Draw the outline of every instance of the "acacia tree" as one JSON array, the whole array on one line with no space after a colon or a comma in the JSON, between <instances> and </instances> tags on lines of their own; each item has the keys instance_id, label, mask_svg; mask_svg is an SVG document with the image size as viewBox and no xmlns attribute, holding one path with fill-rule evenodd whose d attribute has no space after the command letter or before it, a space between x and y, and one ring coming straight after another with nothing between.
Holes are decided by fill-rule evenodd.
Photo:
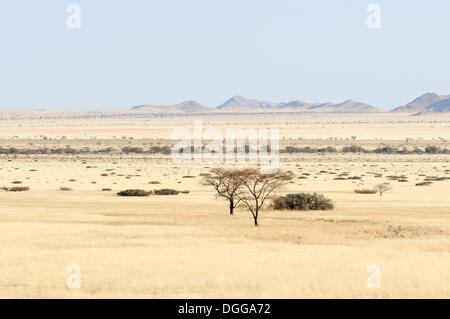
<instances>
[{"instance_id":1,"label":"acacia tree","mask_svg":"<svg viewBox=\"0 0 450 319\"><path fill-rule=\"evenodd\" d=\"M242 186L242 179L238 177L240 176L240 170L223 169L221 168L216 168L211 170L210 175L203 177L203 184L211 186L215 189L217 193L216 197L221 197L227 199L229 202L229 209L230 215L234 215L234 210L240 201L238 194Z\"/></svg>"},{"instance_id":2,"label":"acacia tree","mask_svg":"<svg viewBox=\"0 0 450 319\"><path fill-rule=\"evenodd\" d=\"M273 198L277 189L286 184L293 179L293 174L281 171L275 172L276 173L264 174L256 169L239 170L239 178L245 191L237 193L237 195L240 200L250 211L253 217L255 226L258 226L258 219L260 211L267 199Z\"/></svg>"},{"instance_id":3,"label":"acacia tree","mask_svg":"<svg viewBox=\"0 0 450 319\"><path fill-rule=\"evenodd\" d=\"M393 189L388 185L390 184L384 183L383 184L379 184L375 186L375 189L379 192L380 196L382 196L384 192L391 190Z\"/></svg>"}]
</instances>

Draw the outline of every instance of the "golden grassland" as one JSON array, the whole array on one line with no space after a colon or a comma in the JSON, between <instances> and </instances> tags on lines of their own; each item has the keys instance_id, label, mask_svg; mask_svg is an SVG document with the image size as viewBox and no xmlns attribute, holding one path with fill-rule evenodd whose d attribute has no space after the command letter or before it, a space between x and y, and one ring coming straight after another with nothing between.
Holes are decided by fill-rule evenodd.
<instances>
[{"instance_id":1,"label":"golden grassland","mask_svg":"<svg viewBox=\"0 0 450 319\"><path fill-rule=\"evenodd\" d=\"M294 172L296 179L280 192L321 192L334 201L336 208L330 211L272 211L268 206L262 213L259 227L254 227L250 213L242 207L233 216L229 216L226 202L216 199L213 190L201 184L201 175L216 165L208 163L177 164L164 155L4 155L0 156L0 186L30 186L29 192L0 192L0 298L110 298L163 298L168 297L191 298L317 298L381 298L450 298L450 180L435 181L429 186L415 186L429 176L450 177L450 155L312 154L282 154L280 168ZM246 123L241 117L204 118L204 128L217 122L219 127L252 125L256 127L269 123L280 126L282 136L299 144L341 145L352 142L351 136L358 136L357 142L369 145L395 142L401 144L405 138L415 139L415 143L448 146L449 120L402 118L389 123L386 119L347 119L331 117L314 120L286 116L272 122L270 117L256 116ZM0 128L1 146L70 145L76 147L96 144L101 137L101 147L140 144L144 137L155 143L169 136L178 118L140 119L89 119L84 122L78 119L43 119L5 120ZM118 197L115 192L130 188L151 189L170 188L191 191L177 196ZM67 268L72 263L81 267L81 289L66 288ZM365 271L371 263L381 267L381 289L368 289L366 282L369 274ZM353 193L355 188L367 188L386 181L394 188L382 196ZM193 117L180 117L177 126L193 127ZM389 175L407 176L407 183L388 179ZM345 174L362 178L336 180L336 175ZM59 191L60 187L69 187L74 191ZM148 184L156 180L161 184Z\"/></svg>"}]
</instances>

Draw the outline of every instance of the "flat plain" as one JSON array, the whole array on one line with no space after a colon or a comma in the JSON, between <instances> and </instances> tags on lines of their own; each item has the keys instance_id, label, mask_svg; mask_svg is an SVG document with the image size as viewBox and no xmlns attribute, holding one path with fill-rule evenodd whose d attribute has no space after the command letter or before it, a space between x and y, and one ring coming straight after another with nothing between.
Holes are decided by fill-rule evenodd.
<instances>
[{"instance_id":1,"label":"flat plain","mask_svg":"<svg viewBox=\"0 0 450 319\"><path fill-rule=\"evenodd\" d=\"M442 149L450 147L450 116L444 116L326 115L270 115L176 116L158 117L143 113L103 112L2 112L0 123L0 149L11 150L0 155L0 187L26 186L31 190L23 192L0 191L0 298L164 298L168 297L193 298L450 298L450 153L417 153L393 154L338 151L343 147L354 145L369 149L386 146L412 149L432 146ZM202 176L221 163L174 163L169 154L145 152L153 146L173 146L169 136L176 127L192 128L196 119L203 119L203 127L280 128L280 149L287 147L337 148L338 152L281 152L280 169L292 171L296 178L279 193L318 192L334 200L335 209L327 211L274 211L268 206L262 213L259 227L254 227L250 213L244 208L238 208L234 216L229 216L226 202L215 197L214 191L201 183ZM173 196L119 197L117 191L134 188L143 189L170 188L190 191ZM81 289L71 289L66 286L68 265L79 265L81 272ZM387 181L393 189L382 195L354 193L355 189L368 188ZM375 264L380 268L381 288L368 288L368 266ZM123 152L126 147L142 148L144 152ZM37 149L79 150L38 153ZM427 180L432 181L428 186L416 186ZM61 191L62 186L72 191Z\"/></svg>"}]
</instances>

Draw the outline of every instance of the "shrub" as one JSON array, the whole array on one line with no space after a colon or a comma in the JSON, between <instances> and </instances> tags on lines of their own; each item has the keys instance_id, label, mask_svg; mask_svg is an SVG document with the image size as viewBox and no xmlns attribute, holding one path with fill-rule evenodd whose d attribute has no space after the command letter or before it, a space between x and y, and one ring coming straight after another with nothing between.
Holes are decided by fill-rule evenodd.
<instances>
[{"instance_id":1,"label":"shrub","mask_svg":"<svg viewBox=\"0 0 450 319\"><path fill-rule=\"evenodd\" d=\"M208 177L212 175L209 173L200 173L199 176L204 177Z\"/></svg>"},{"instance_id":2,"label":"shrub","mask_svg":"<svg viewBox=\"0 0 450 319\"><path fill-rule=\"evenodd\" d=\"M275 210L324 210L333 209L334 205L332 201L324 196L325 195L315 193L311 194L307 193L300 193L296 194L289 194L285 196L278 197L274 199L272 205Z\"/></svg>"},{"instance_id":3,"label":"shrub","mask_svg":"<svg viewBox=\"0 0 450 319\"><path fill-rule=\"evenodd\" d=\"M444 177L432 176L427 176L425 179L425 181L443 181L450 178L447 177Z\"/></svg>"},{"instance_id":4,"label":"shrub","mask_svg":"<svg viewBox=\"0 0 450 319\"><path fill-rule=\"evenodd\" d=\"M422 182L416 183L416 186L428 186L432 184L432 182L428 181L424 181L426 182Z\"/></svg>"},{"instance_id":5,"label":"shrub","mask_svg":"<svg viewBox=\"0 0 450 319\"><path fill-rule=\"evenodd\" d=\"M144 153L144 150L142 148L138 147L123 147L122 150L123 153L135 153L139 154Z\"/></svg>"},{"instance_id":6,"label":"shrub","mask_svg":"<svg viewBox=\"0 0 450 319\"><path fill-rule=\"evenodd\" d=\"M63 191L73 191L73 189L68 187L60 187L60 190Z\"/></svg>"},{"instance_id":7,"label":"shrub","mask_svg":"<svg viewBox=\"0 0 450 319\"><path fill-rule=\"evenodd\" d=\"M425 152L428 154L436 154L440 153L440 148L435 146L428 146L425 148Z\"/></svg>"},{"instance_id":8,"label":"shrub","mask_svg":"<svg viewBox=\"0 0 450 319\"><path fill-rule=\"evenodd\" d=\"M378 192L378 190L374 189L355 189L354 192L358 194L377 194Z\"/></svg>"},{"instance_id":9,"label":"shrub","mask_svg":"<svg viewBox=\"0 0 450 319\"><path fill-rule=\"evenodd\" d=\"M185 194L189 194L190 191L188 190L182 190L184 191L180 191L180 193Z\"/></svg>"},{"instance_id":10,"label":"shrub","mask_svg":"<svg viewBox=\"0 0 450 319\"><path fill-rule=\"evenodd\" d=\"M31 189L28 187L21 187L15 186L17 187L2 187L1 189L5 191L12 192L17 192L28 191Z\"/></svg>"},{"instance_id":11,"label":"shrub","mask_svg":"<svg viewBox=\"0 0 450 319\"><path fill-rule=\"evenodd\" d=\"M154 190L154 193L157 195L175 195L179 194L179 191L172 189L161 189L157 190Z\"/></svg>"},{"instance_id":12,"label":"shrub","mask_svg":"<svg viewBox=\"0 0 450 319\"><path fill-rule=\"evenodd\" d=\"M167 154L165 155L171 154L171 148L168 146L153 146L149 151L150 154L154 154L158 153Z\"/></svg>"},{"instance_id":13,"label":"shrub","mask_svg":"<svg viewBox=\"0 0 450 319\"><path fill-rule=\"evenodd\" d=\"M110 191L113 189L109 188L103 188L102 191Z\"/></svg>"},{"instance_id":14,"label":"shrub","mask_svg":"<svg viewBox=\"0 0 450 319\"><path fill-rule=\"evenodd\" d=\"M355 145L350 145L352 146L346 146L342 148L342 152L348 153L346 152L357 153L362 153L366 151L365 149L359 146Z\"/></svg>"},{"instance_id":15,"label":"shrub","mask_svg":"<svg viewBox=\"0 0 450 319\"><path fill-rule=\"evenodd\" d=\"M403 175L395 176L397 175L391 175L387 176L387 179L390 180L403 180L407 179L407 176Z\"/></svg>"},{"instance_id":16,"label":"shrub","mask_svg":"<svg viewBox=\"0 0 450 319\"><path fill-rule=\"evenodd\" d=\"M151 191L147 191L138 189L128 189L117 193L118 196L140 196L138 197L148 196L152 193Z\"/></svg>"},{"instance_id":17,"label":"shrub","mask_svg":"<svg viewBox=\"0 0 450 319\"><path fill-rule=\"evenodd\" d=\"M381 147L374 150L373 152L375 153L392 154L398 152L395 148L388 146L384 146L386 147Z\"/></svg>"}]
</instances>

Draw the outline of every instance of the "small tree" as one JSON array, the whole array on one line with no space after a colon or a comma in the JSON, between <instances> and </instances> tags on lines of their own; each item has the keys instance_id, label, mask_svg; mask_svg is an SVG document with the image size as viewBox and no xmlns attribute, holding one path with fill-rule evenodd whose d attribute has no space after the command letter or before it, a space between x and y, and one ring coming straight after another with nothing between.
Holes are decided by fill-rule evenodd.
<instances>
[{"instance_id":1,"label":"small tree","mask_svg":"<svg viewBox=\"0 0 450 319\"><path fill-rule=\"evenodd\" d=\"M375 186L375 188L378 192L382 197L383 193L387 191L388 191L393 189L388 185L390 184L384 183L383 184L379 184Z\"/></svg>"},{"instance_id":2,"label":"small tree","mask_svg":"<svg viewBox=\"0 0 450 319\"><path fill-rule=\"evenodd\" d=\"M242 202L250 211L253 217L255 226L258 226L258 219L260 211L267 199L275 197L275 191L292 180L294 174L280 171L275 173L265 174L256 169L247 169L239 171L239 178L246 192L239 192L237 195Z\"/></svg>"},{"instance_id":3,"label":"small tree","mask_svg":"<svg viewBox=\"0 0 450 319\"><path fill-rule=\"evenodd\" d=\"M221 197L227 199L229 202L229 209L230 215L234 215L234 210L240 201L237 195L239 191L242 186L242 179L238 177L240 174L240 170L234 170L228 169L216 168L212 169L209 175L203 177L203 184L212 186L217 192L217 197Z\"/></svg>"}]
</instances>

